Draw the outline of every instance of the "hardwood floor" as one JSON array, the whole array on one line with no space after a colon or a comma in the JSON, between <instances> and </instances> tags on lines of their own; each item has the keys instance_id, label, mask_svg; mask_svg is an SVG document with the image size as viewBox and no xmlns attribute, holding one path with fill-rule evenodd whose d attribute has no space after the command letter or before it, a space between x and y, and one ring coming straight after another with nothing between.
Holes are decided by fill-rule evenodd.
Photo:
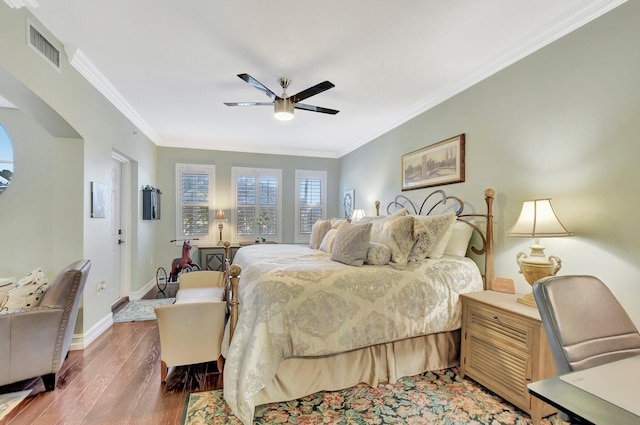
<instances>
[{"instance_id":1,"label":"hardwood floor","mask_svg":"<svg viewBox=\"0 0 640 425\"><path fill-rule=\"evenodd\" d=\"M0 425L51 425L88 424L95 425L106 424L167 425L180 424L187 392L219 388L221 384L213 363L186 368L175 368L164 385L160 381L160 346L156 321L116 323L84 350L71 351L60 372L56 391L45 392L40 378L0 388L0 392L9 392L33 387L33 393L1 421ZM161 296L153 292L144 298L155 298Z\"/></svg>"}]
</instances>

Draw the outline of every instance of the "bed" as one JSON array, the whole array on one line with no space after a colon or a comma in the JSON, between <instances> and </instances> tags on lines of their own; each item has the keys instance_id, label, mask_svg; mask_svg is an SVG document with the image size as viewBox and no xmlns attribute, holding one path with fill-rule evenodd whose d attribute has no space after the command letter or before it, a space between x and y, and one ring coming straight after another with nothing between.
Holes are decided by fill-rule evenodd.
<instances>
[{"instance_id":1,"label":"bed","mask_svg":"<svg viewBox=\"0 0 640 425\"><path fill-rule=\"evenodd\" d=\"M291 400L319 391L347 388L362 382L375 386L380 382L394 382L399 378L457 365L459 360L461 308L458 299L459 294L490 288L493 282L492 189L485 190L486 212L468 214L463 211L467 203L440 190L429 195L418 207L402 194L387 206L388 216L347 224L339 229L332 252L299 245L267 244L244 247L237 252L231 269L229 304L231 311L225 343L224 398L235 415L246 424L252 423L255 406L267 403ZM469 243L469 252L478 257L474 260L464 255L451 255L408 261L398 254L386 264L357 267L335 260L339 242L347 231L371 229L371 241L380 235L377 231L392 223L444 222L452 218L432 235L432 248L457 226L469 227L475 235ZM418 223L410 231L418 235ZM385 245L369 243L369 252L376 245Z\"/></svg>"}]
</instances>

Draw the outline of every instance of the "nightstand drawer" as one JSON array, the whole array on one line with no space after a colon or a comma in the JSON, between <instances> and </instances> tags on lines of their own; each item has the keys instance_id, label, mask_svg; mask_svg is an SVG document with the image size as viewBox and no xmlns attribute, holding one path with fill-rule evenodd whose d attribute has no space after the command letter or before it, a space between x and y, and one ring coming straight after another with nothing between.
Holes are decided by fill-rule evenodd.
<instances>
[{"instance_id":1,"label":"nightstand drawer","mask_svg":"<svg viewBox=\"0 0 640 425\"><path fill-rule=\"evenodd\" d=\"M504 342L514 347L528 352L532 347L534 330L531 325L517 316L497 309L488 309L478 305L474 305L469 307L468 321L467 326L475 332L484 333L493 338L499 338Z\"/></svg>"}]
</instances>

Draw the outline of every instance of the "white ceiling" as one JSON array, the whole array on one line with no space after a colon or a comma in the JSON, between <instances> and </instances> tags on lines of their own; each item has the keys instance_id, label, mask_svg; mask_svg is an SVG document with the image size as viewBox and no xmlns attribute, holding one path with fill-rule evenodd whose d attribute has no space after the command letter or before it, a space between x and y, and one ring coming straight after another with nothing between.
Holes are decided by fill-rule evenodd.
<instances>
[{"instance_id":1,"label":"white ceiling","mask_svg":"<svg viewBox=\"0 0 640 425\"><path fill-rule=\"evenodd\" d=\"M62 43L73 64L157 145L338 158L622 3L625 0L339 0L308 1L197 0L27 0L29 11ZM304 103L341 110L334 116L296 109L294 121L280 122L274 119L272 107L226 107L222 102L270 100L263 94L237 77L238 73L247 73L280 95L277 79L284 76L293 80L287 92L291 95L327 79L337 87L307 99Z\"/></svg>"}]
</instances>

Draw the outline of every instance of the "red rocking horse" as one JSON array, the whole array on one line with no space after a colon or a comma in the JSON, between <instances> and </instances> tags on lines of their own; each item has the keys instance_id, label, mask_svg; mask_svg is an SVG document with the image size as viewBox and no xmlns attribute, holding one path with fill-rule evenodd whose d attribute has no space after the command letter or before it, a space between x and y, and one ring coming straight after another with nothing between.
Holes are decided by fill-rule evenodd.
<instances>
[{"instance_id":1,"label":"red rocking horse","mask_svg":"<svg viewBox=\"0 0 640 425\"><path fill-rule=\"evenodd\" d=\"M172 262L172 267L169 278L169 282L177 282L178 276L181 272L187 272L196 271L201 269L197 263L193 262L190 256L190 251L192 247L189 240L185 240L183 244L182 251L182 256L179 258L175 258ZM173 240L170 242L174 242L177 240Z\"/></svg>"}]
</instances>

